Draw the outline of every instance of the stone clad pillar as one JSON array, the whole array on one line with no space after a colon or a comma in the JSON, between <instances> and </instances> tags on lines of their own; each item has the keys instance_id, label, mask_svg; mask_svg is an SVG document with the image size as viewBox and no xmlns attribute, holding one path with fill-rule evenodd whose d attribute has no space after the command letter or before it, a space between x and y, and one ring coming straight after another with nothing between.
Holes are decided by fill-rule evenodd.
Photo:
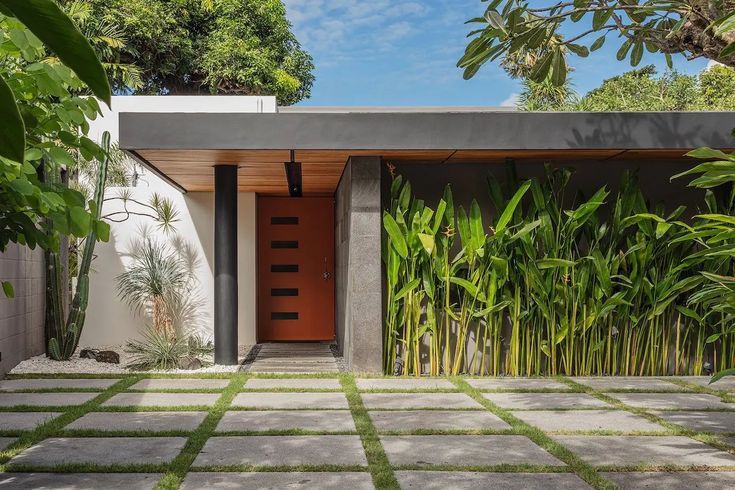
<instances>
[{"instance_id":1,"label":"stone clad pillar","mask_svg":"<svg viewBox=\"0 0 735 490\"><path fill-rule=\"evenodd\" d=\"M349 157L336 193L335 237L337 272L337 339L350 371L378 373L382 371L382 327L383 321L381 267L381 158L376 156Z\"/></svg>"}]
</instances>

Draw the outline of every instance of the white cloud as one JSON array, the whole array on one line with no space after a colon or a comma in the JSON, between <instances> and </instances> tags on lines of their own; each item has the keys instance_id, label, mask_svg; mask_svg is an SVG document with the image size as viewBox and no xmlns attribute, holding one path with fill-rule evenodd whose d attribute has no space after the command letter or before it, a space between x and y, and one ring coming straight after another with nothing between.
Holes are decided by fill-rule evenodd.
<instances>
[{"instance_id":1,"label":"white cloud","mask_svg":"<svg viewBox=\"0 0 735 490\"><path fill-rule=\"evenodd\" d=\"M501 108L502 107L517 107L519 103L519 99L520 95L519 93L511 93L507 98L500 103Z\"/></svg>"},{"instance_id":2,"label":"white cloud","mask_svg":"<svg viewBox=\"0 0 735 490\"><path fill-rule=\"evenodd\" d=\"M395 41L406 38L418 32L414 26L419 24L430 9L417 1L411 0L284 0L288 17L294 27L295 34L305 48L317 55L324 55L328 58L339 56L344 53L368 55L376 49L383 51L392 49Z\"/></svg>"}]
</instances>

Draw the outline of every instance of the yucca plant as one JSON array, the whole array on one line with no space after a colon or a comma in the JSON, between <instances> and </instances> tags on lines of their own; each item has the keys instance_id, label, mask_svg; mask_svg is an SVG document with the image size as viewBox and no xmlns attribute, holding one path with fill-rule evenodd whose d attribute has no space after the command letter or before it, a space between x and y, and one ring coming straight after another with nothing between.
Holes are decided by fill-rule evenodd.
<instances>
[{"instance_id":1,"label":"yucca plant","mask_svg":"<svg viewBox=\"0 0 735 490\"><path fill-rule=\"evenodd\" d=\"M131 266L116 278L119 297L124 301L137 313L145 311L151 313L153 330L172 338L176 337L173 319L174 313L169 309L173 305L179 303L178 297L189 293L191 283L194 279L193 272L181 257L164 244L149 238L144 238L134 246L132 255L133 261Z\"/></svg>"}]
</instances>

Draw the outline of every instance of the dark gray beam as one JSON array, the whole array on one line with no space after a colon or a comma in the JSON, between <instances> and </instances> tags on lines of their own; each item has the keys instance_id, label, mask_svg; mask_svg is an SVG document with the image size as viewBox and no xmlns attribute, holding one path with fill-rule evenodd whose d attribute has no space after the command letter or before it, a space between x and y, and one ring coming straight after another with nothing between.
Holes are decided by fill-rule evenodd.
<instances>
[{"instance_id":1,"label":"dark gray beam","mask_svg":"<svg viewBox=\"0 0 735 490\"><path fill-rule=\"evenodd\" d=\"M214 330L214 359L216 364L235 365L238 361L238 285L237 236L237 166L229 165L215 166L215 211L214 215L215 267L214 299L215 307Z\"/></svg>"},{"instance_id":2,"label":"dark gray beam","mask_svg":"<svg viewBox=\"0 0 735 490\"><path fill-rule=\"evenodd\" d=\"M120 113L120 146L127 150L160 149L372 149L380 150L415 149L431 150L474 149L516 150L521 149L555 150L592 149L687 149L703 146L726 148L735 147L735 141L729 133L735 125L735 112L589 113L479 112L450 112L432 113L382 112L378 113L276 113L272 114L220 113Z\"/></svg>"}]
</instances>

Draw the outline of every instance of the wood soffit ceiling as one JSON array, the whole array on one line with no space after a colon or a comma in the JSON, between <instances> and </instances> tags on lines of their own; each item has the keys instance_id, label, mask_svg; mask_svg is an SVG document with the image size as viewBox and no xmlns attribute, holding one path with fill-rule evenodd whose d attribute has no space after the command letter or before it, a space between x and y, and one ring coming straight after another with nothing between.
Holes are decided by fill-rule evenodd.
<instances>
[{"instance_id":1,"label":"wood soffit ceiling","mask_svg":"<svg viewBox=\"0 0 735 490\"><path fill-rule=\"evenodd\" d=\"M620 150L616 149L594 150L571 150L295 150L295 160L302 163L303 194L307 196L332 195L337 187L345 164L349 156L376 155L392 163L419 162L430 164L477 163L495 164L504 163L509 157L520 163L555 161L559 162L584 160L591 161L665 160L680 159L685 150ZM290 160L290 150L163 150L152 149L134 151L135 155L155 171L162 174L186 191L214 191L214 166L220 164L236 164L240 167L238 173L238 190L245 192L254 192L266 195L288 195L284 163Z\"/></svg>"}]
</instances>

